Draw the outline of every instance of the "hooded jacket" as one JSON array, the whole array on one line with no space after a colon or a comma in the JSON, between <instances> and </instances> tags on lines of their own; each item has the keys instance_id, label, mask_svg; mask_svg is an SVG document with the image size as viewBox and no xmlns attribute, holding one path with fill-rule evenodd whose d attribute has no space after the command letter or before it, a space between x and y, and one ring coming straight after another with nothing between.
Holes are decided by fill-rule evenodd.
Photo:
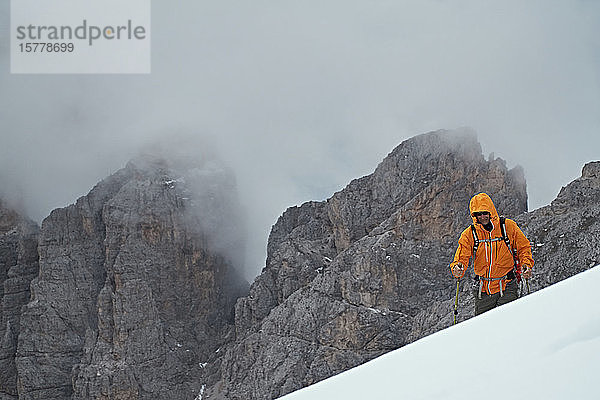
<instances>
[{"instance_id":1,"label":"hooded jacket","mask_svg":"<svg viewBox=\"0 0 600 400\"><path fill-rule=\"evenodd\" d=\"M514 267L514 260L507 245L502 239L502 235L499 216L490 197L484 193L479 193L470 200L470 214L486 211L490 213L490 221L493 227L491 231L486 230L478 221L476 217L472 217L478 239L480 242L474 258L474 271L476 275L486 278L501 278L510 272ZM530 243L517 225L513 220L506 218L505 223L506 233L509 239L512 249L516 249L517 257L521 266L533 267L534 262L532 256ZM461 234L453 261L450 265L451 268L459 263L466 267L473 254L474 240L470 225ZM499 292L501 282L504 290L509 279L504 280L483 281L483 291L490 295Z\"/></svg>"}]
</instances>

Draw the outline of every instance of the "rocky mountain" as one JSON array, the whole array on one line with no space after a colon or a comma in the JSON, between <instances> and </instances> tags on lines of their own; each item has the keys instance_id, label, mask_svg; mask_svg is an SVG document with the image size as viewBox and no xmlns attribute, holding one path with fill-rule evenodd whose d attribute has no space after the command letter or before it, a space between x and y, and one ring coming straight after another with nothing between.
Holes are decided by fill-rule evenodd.
<instances>
[{"instance_id":1,"label":"rocky mountain","mask_svg":"<svg viewBox=\"0 0 600 400\"><path fill-rule=\"evenodd\" d=\"M459 233L471 222L468 205L471 195L483 191L491 195L500 213L515 218L531 240L537 265L530 287L532 291L549 285L599 263L600 162L585 165L582 176L564 189L550 206L528 213L525 181L520 167L508 171L503 160L491 156L486 161L474 134L468 131L438 131L409 139L393 150L371 175L356 180L324 202L312 202L288 209L275 225L269 238L267 266L253 284L248 297L240 299L236 306L236 340L228 349L222 363L222 382L207 392L216 398L241 399L272 399L341 372L452 324L455 283L446 267L453 257ZM472 280L468 278L461 281L460 322L473 316Z\"/></svg>"},{"instance_id":2,"label":"rocky mountain","mask_svg":"<svg viewBox=\"0 0 600 400\"><path fill-rule=\"evenodd\" d=\"M235 272L244 247L234 183L229 173L214 164L175 163L153 158L139 158L103 181L73 205L53 211L40 228L0 206L0 278L3 282L0 367L0 399L272 399L326 378L451 325L456 284L447 267L455 251L458 235L471 221L467 206L472 195L482 191L491 195L499 212L515 219L532 242L536 264L530 290L537 290L600 263L600 162L587 163L580 178L563 188L551 205L528 213L524 174L520 167L509 170L502 159L484 156L474 133L468 130L430 132L407 140L394 149L370 175L357 179L327 200L289 208L273 226L268 242L266 266L248 290ZM471 280L461 280L459 321L472 317Z\"/></svg>"},{"instance_id":3,"label":"rocky mountain","mask_svg":"<svg viewBox=\"0 0 600 400\"><path fill-rule=\"evenodd\" d=\"M228 350L223 360L223 378L218 394L230 399L271 399L343 371L416 339L420 312L435 302L451 298L453 283L446 268L454 252L458 235L470 222L468 203L474 193L485 191L491 195L499 209L510 216L526 212L527 199L525 182L521 168L509 170L501 159L485 159L474 133L467 131L440 131L418 136L406 141L389 154L371 175L356 180L324 202L313 202L288 209L273 227L269 240L267 265L250 289L250 295L239 300L236 306L236 341Z\"/></svg>"},{"instance_id":4,"label":"rocky mountain","mask_svg":"<svg viewBox=\"0 0 600 400\"><path fill-rule=\"evenodd\" d=\"M17 398L17 377L15 361L17 342L21 324L21 308L30 300L30 283L38 275L38 263L37 240L39 233L39 227L33 222L14 211L0 200L0 399L6 399Z\"/></svg>"},{"instance_id":5,"label":"rocky mountain","mask_svg":"<svg viewBox=\"0 0 600 400\"><path fill-rule=\"evenodd\" d=\"M549 205L528 213L522 213L514 218L530 241L535 264L529 290L534 291L551 285L585 270L600 263L600 161L587 163L583 168L581 176L562 189L556 199ZM453 298L434 302L417 315L410 337L412 341L447 327L451 324L451 310L454 304ZM461 320L473 317L474 300L470 292L472 288L467 278L461 287L460 300L461 298ZM524 296L527 292L528 288L523 283L522 290Z\"/></svg>"},{"instance_id":6,"label":"rocky mountain","mask_svg":"<svg viewBox=\"0 0 600 400\"><path fill-rule=\"evenodd\" d=\"M22 311L16 359L18 399L183 399L195 397L209 377L216 351L232 337L234 303L245 288L235 271L236 254L243 244L235 229L239 222L233 189L225 172L209 165L193 168L179 169L162 160L141 158L101 182L88 194L69 207L55 210L43 222L39 238L39 274L31 284L31 299Z\"/></svg>"}]
</instances>

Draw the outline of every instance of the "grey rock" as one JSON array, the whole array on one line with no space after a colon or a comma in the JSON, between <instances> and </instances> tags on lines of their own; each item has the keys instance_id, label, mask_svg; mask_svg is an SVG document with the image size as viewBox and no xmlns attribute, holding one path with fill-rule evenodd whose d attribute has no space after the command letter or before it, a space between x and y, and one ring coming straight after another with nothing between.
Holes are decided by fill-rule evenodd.
<instances>
[{"instance_id":1,"label":"grey rock","mask_svg":"<svg viewBox=\"0 0 600 400\"><path fill-rule=\"evenodd\" d=\"M562 189L556 199L549 205L531 212L523 213L515 217L515 220L531 242L535 265L533 269L533 275L528 287L524 281L521 285L521 296L542 289L592 267L600 264L600 161L587 163L583 168L582 175ZM453 299L434 302L417 315L409 340L413 341L444 328L452 323L451 317L454 305ZM463 279L460 288L460 321L473 317L474 311L471 278Z\"/></svg>"},{"instance_id":2,"label":"grey rock","mask_svg":"<svg viewBox=\"0 0 600 400\"><path fill-rule=\"evenodd\" d=\"M531 285L532 290L537 290L560 281L594 266L600 264L600 161L587 163L583 168L581 176L562 189L557 197L550 205L520 216L517 219L532 242L534 259L536 264Z\"/></svg>"},{"instance_id":3,"label":"grey rock","mask_svg":"<svg viewBox=\"0 0 600 400\"><path fill-rule=\"evenodd\" d=\"M233 304L245 288L232 263L239 248L243 248L243 236L236 233L240 218L230 183L224 180L230 175L212 166L179 170L163 160L139 159L100 183L86 196L67 208L55 210L42 224L39 248L40 274L32 283L32 300L24 310L16 360L19 378L19 399L87 399L91 398L124 399L193 399L206 381L210 383L214 353L233 333Z\"/></svg>"},{"instance_id":4,"label":"grey rock","mask_svg":"<svg viewBox=\"0 0 600 400\"><path fill-rule=\"evenodd\" d=\"M416 339L422 331L413 327L421 312L435 302L447 299L452 291L452 282L447 269L459 232L469 223L468 202L474 193L485 191L491 195L500 209L512 214L526 212L526 188L522 170L518 168L509 171L501 159L485 160L474 132L462 130L433 132L407 140L390 153L371 175L356 180L324 202L313 202L288 209L274 226L269 239L267 265L250 289L250 296L239 300L236 306L236 342L230 346L223 360L223 378L217 390L209 392L230 399L271 399L334 375Z\"/></svg>"},{"instance_id":5,"label":"grey rock","mask_svg":"<svg viewBox=\"0 0 600 400\"><path fill-rule=\"evenodd\" d=\"M439 131L415 137L401 144L378 167L373 174L356 180L324 202L312 202L288 209L273 228L269 241L267 265L250 289L250 297L240 299L236 306L236 341L230 345L222 361L222 381L208 392L210 398L245 399L273 399L358 365L382 354L452 325L456 281L451 278L447 266L452 259L460 232L471 223L467 205L473 194L484 191L491 195L500 213L515 219L532 242L536 264L530 290L538 290L600 263L600 227L597 222L600 204L600 162L586 164L580 178L565 187L550 206L528 213L525 181L520 166L508 171L504 161L493 157L485 160L474 135L467 131ZM471 272L459 285L459 322L473 317L474 302ZM528 291L523 283L523 296Z\"/></svg>"},{"instance_id":6,"label":"grey rock","mask_svg":"<svg viewBox=\"0 0 600 400\"><path fill-rule=\"evenodd\" d=\"M37 276L38 270L37 242L39 231L38 225L13 210L0 200L0 399L16 399L18 394L17 389L17 373L15 361L18 337L21 327L21 309L30 299L29 283Z\"/></svg>"},{"instance_id":7,"label":"grey rock","mask_svg":"<svg viewBox=\"0 0 600 400\"><path fill-rule=\"evenodd\" d=\"M567 185L550 205L528 213L525 178L521 167L508 170L504 161L491 155L486 161L473 131L436 131L409 139L392 151L370 175L357 179L327 200L289 208L273 226L267 246L266 267L248 290L235 271L243 253L243 220L230 173L215 164L194 165L151 158L139 158L105 180L71 206L53 211L39 230L17 214L0 206L0 271L2 308L0 362L0 399L273 399L341 372L451 325L456 285L448 270L460 232L471 223L467 204L474 193L490 193L500 213L515 219L532 242L536 264L530 288L534 292L600 263L600 162L587 163L580 178ZM472 275L460 281L459 322L473 317Z\"/></svg>"}]
</instances>

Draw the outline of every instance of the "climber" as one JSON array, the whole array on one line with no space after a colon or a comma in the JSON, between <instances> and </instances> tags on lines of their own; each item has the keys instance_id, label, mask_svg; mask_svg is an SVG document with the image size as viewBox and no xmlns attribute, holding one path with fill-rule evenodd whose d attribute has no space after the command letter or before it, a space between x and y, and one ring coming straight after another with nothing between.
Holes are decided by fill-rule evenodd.
<instances>
[{"instance_id":1,"label":"climber","mask_svg":"<svg viewBox=\"0 0 600 400\"><path fill-rule=\"evenodd\" d=\"M519 273L526 281L530 278L534 263L531 252L531 244L513 220L499 216L491 199L486 193L479 193L472 198L469 206L473 224L462 232L453 261L450 265L452 275L459 280L464 276L469 260L473 257L473 265L476 283L474 291L475 299L475 316L491 309L514 300L518 297L518 287Z\"/></svg>"}]
</instances>

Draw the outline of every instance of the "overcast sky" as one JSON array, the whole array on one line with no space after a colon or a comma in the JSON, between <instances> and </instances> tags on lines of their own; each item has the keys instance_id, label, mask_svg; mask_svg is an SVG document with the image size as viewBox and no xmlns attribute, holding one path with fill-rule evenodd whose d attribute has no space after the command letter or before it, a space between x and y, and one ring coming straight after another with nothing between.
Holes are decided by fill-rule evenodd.
<instances>
[{"instance_id":1,"label":"overcast sky","mask_svg":"<svg viewBox=\"0 0 600 400\"><path fill-rule=\"evenodd\" d=\"M9 70L9 0L0 0L0 189L6 197L20 201L29 215L40 222L53 208L66 206L88 192L98 181L122 167L140 148L161 138L192 136L199 150L209 143L236 172L242 201L251 211L250 222L255 234L249 268L258 273L264 261L265 242L270 227L288 206L326 198L353 179L372 172L380 161L404 139L433 130L469 126L477 131L484 150L507 160L509 166L522 165L527 179L530 210L551 203L562 186L579 176L584 163L600 158L600 1L359 1L355 0L158 1L152 2L152 75L10 75Z\"/></svg>"}]
</instances>

